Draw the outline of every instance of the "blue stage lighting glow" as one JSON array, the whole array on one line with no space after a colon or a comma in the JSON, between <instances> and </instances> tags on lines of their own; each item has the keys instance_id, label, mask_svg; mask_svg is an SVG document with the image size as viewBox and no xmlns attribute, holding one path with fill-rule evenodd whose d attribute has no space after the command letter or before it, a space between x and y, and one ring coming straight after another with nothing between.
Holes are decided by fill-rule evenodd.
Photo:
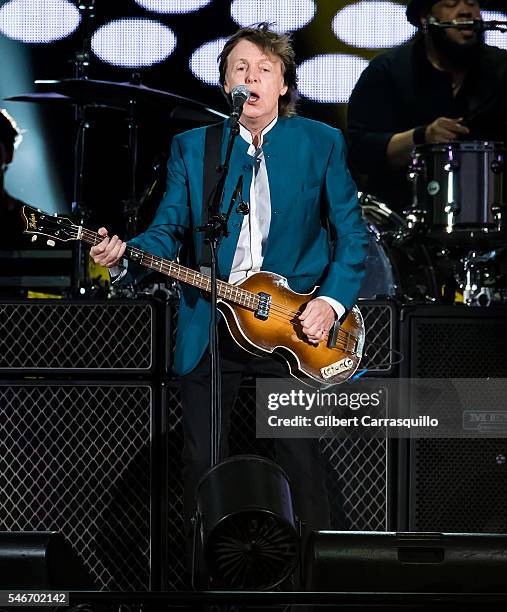
<instances>
[{"instance_id":1,"label":"blue stage lighting glow","mask_svg":"<svg viewBox=\"0 0 507 612\"><path fill-rule=\"evenodd\" d=\"M92 51L103 61L120 67L133 68L149 66L164 60L173 52L176 46L176 36L170 28L154 20L139 18L125 18L109 22L98 29L92 37Z\"/></svg>"},{"instance_id":2,"label":"blue stage lighting glow","mask_svg":"<svg viewBox=\"0 0 507 612\"><path fill-rule=\"evenodd\" d=\"M190 59L189 66L192 73L199 79L205 83L211 85L219 85L219 74L217 58L223 48L227 38L220 38L208 42L195 50Z\"/></svg>"},{"instance_id":3,"label":"blue stage lighting glow","mask_svg":"<svg viewBox=\"0 0 507 612\"><path fill-rule=\"evenodd\" d=\"M248 26L257 23L266 21L272 23L275 30L279 32L295 31L307 25L313 18L316 11L316 7L313 0L233 0L231 6L231 16L240 26Z\"/></svg>"},{"instance_id":4,"label":"blue stage lighting glow","mask_svg":"<svg viewBox=\"0 0 507 612\"><path fill-rule=\"evenodd\" d=\"M507 33L502 32L498 31L487 31L485 37L486 43L490 45L499 47L507 50ZM481 13L484 21L507 21L507 13L498 12L490 11L482 11Z\"/></svg>"},{"instance_id":5,"label":"blue stage lighting glow","mask_svg":"<svg viewBox=\"0 0 507 612\"><path fill-rule=\"evenodd\" d=\"M9 0L0 9L0 32L9 38L28 43L47 43L67 37L79 27L80 15L78 8L68 0Z\"/></svg>"},{"instance_id":6,"label":"blue stage lighting glow","mask_svg":"<svg viewBox=\"0 0 507 612\"><path fill-rule=\"evenodd\" d=\"M145 9L158 13L168 13L181 14L193 12L198 10L209 4L213 0L135 0L135 2Z\"/></svg>"},{"instance_id":7,"label":"blue stage lighting glow","mask_svg":"<svg viewBox=\"0 0 507 612\"><path fill-rule=\"evenodd\" d=\"M319 103L347 103L351 93L360 75L369 63L363 58L351 55L330 54L328 55L318 55L303 62L298 69L299 90L302 96Z\"/></svg>"},{"instance_id":8,"label":"blue stage lighting glow","mask_svg":"<svg viewBox=\"0 0 507 612\"><path fill-rule=\"evenodd\" d=\"M363 1L346 6L335 15L332 24L333 31L337 37L347 44L359 48L389 48L407 41L415 34L416 28L409 23L406 18L406 6L387 1Z\"/></svg>"}]
</instances>

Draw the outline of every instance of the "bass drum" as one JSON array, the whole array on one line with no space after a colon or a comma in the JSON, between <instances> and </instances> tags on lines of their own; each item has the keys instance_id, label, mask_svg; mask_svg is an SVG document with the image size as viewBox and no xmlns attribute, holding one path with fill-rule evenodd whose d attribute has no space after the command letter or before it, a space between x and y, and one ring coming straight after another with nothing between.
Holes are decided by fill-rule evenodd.
<instances>
[{"instance_id":1,"label":"bass drum","mask_svg":"<svg viewBox=\"0 0 507 612\"><path fill-rule=\"evenodd\" d=\"M369 195L360 195L362 213L369 235L369 243L366 261L366 271L358 297L365 299L392 298L402 303L453 303L456 284L454 278L452 264L444 254L425 242L424 238L411 232L404 218L399 215L382 202Z\"/></svg>"}]
</instances>

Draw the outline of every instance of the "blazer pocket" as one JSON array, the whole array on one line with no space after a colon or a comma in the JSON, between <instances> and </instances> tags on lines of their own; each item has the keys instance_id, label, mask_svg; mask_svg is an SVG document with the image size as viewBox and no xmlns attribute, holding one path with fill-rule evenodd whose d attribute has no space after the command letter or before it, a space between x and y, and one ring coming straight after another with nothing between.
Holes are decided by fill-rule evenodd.
<instances>
[{"instance_id":1,"label":"blazer pocket","mask_svg":"<svg viewBox=\"0 0 507 612\"><path fill-rule=\"evenodd\" d=\"M297 209L301 211L310 210L315 206L320 205L321 193L321 186L319 185L308 190L301 192L298 197L297 204Z\"/></svg>"},{"instance_id":2,"label":"blazer pocket","mask_svg":"<svg viewBox=\"0 0 507 612\"><path fill-rule=\"evenodd\" d=\"M315 201L320 203L320 199L319 195L321 190L321 185L317 185L299 193L292 199L284 200L283 204L277 206L275 210L271 211L275 214L282 213L296 212L304 209L303 203Z\"/></svg>"}]
</instances>

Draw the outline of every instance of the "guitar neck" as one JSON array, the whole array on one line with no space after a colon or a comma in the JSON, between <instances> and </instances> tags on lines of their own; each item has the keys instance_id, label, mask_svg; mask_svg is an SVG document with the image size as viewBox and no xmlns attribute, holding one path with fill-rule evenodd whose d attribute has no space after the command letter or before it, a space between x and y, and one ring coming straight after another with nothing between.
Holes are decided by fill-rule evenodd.
<instances>
[{"instance_id":1,"label":"guitar neck","mask_svg":"<svg viewBox=\"0 0 507 612\"><path fill-rule=\"evenodd\" d=\"M154 270L182 282L193 286L208 293L211 293L211 277L181 265L173 261L156 256L131 246L127 245L124 255L128 259L146 268ZM218 297L255 311L259 306L259 296L251 292L226 282L217 280L217 293ZM103 237L98 234L80 226L77 238L93 247L102 241Z\"/></svg>"}]
</instances>

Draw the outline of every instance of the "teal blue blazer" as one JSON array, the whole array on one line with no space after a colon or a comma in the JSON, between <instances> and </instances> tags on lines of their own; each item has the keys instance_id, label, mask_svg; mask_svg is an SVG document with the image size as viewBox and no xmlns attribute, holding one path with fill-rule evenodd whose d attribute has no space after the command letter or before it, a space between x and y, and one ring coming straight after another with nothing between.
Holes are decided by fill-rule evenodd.
<instances>
[{"instance_id":1,"label":"teal blue blazer","mask_svg":"<svg viewBox=\"0 0 507 612\"><path fill-rule=\"evenodd\" d=\"M320 284L319 294L335 298L348 309L355 303L363 275L367 246L367 234L358 203L356 187L347 169L345 143L340 131L322 123L299 117L280 118L266 136L263 146L269 182L271 202L271 220L262 269L277 273L287 278L290 287L297 292L309 292L316 284ZM176 259L182 244L191 245L190 260L199 261L201 238L194 230L202 222L203 158L205 146L205 128L199 128L178 135L173 139L168 171L166 193L148 230L129 241L130 245L167 259ZM182 286L175 354L175 371L181 375L190 372L198 363L208 345L210 306L197 289L189 286ZM233 147L223 206L226 211L240 175L244 177L243 198L248 203L253 167L253 158L247 154L248 144L238 136ZM229 225L230 235L222 241L218 252L219 274L223 280L228 280L243 218L242 214L233 209ZM127 282L137 275L138 267L129 264L129 272L125 278ZM224 156L229 129L227 121L224 125Z\"/></svg>"}]
</instances>

